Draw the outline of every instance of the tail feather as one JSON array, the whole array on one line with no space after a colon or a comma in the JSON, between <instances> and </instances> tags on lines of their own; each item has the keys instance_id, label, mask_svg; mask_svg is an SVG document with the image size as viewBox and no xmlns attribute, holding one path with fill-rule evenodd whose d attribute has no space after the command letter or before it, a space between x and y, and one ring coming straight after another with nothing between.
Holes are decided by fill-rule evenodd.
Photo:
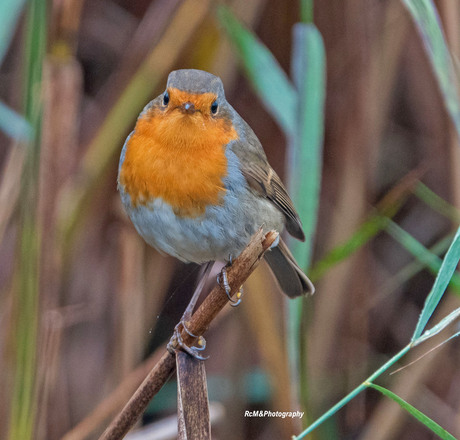
<instances>
[{"instance_id":1,"label":"tail feather","mask_svg":"<svg viewBox=\"0 0 460 440\"><path fill-rule=\"evenodd\" d=\"M303 295L313 294L315 290L314 285L300 268L284 242L280 238L278 246L265 254L265 258L277 280L282 291L291 298L297 297Z\"/></svg>"}]
</instances>

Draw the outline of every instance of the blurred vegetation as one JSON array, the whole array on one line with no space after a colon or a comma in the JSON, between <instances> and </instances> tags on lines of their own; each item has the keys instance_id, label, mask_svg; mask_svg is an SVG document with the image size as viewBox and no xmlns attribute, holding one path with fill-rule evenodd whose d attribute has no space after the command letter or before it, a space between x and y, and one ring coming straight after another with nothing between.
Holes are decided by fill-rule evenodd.
<instances>
[{"instance_id":1,"label":"blurred vegetation","mask_svg":"<svg viewBox=\"0 0 460 440\"><path fill-rule=\"evenodd\" d=\"M408 416L392 399L417 418L460 438L459 347L457 338L415 363L411 363L456 332L449 328L438 336L435 325L460 306L457 255L460 198L457 73L456 59L460 56L460 3L424 0L419 11L410 0L334 2L255 0L233 0L218 8L209 0L111 0L46 2L33 0L0 6L0 140L0 395L0 439L96 439L148 372L180 316L193 289L198 269L160 255L144 244L124 214L116 190L117 159L124 141L144 105L163 90L168 71L178 68L202 68L222 77L228 100L257 133L273 166L289 185L307 230L307 244L292 244L297 257L316 282L317 294L300 302L285 303L264 266L249 279L242 305L219 318L208 334L208 386L211 399L222 404L211 417L215 439L276 439L298 434L399 352L404 354L408 343L422 337L426 324L434 336L413 349L398 362L407 367L395 375L383 370L374 389L359 393L311 435L316 439L432 439L431 431ZM175 413L175 387L166 386L152 404L144 419L146 425ZM305 419L244 418L245 409L291 410L306 410ZM443 31L436 26L435 5Z\"/></svg>"}]
</instances>

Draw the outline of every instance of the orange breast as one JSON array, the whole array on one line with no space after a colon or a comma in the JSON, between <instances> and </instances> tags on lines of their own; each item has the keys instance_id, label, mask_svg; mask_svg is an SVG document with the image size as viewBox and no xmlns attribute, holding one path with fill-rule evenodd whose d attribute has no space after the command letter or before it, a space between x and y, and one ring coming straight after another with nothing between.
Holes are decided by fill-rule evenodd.
<instances>
[{"instance_id":1,"label":"orange breast","mask_svg":"<svg viewBox=\"0 0 460 440\"><path fill-rule=\"evenodd\" d=\"M145 204L155 198L161 198L171 206L176 214L187 217L195 217L203 214L207 206L221 203L225 191L223 180L227 173L227 161L225 155L225 144L238 137L230 121L211 117L199 112L193 115L187 115L177 109L152 108L137 123L133 134L128 142L124 161L120 171L120 181L130 196L134 205Z\"/></svg>"}]
</instances>

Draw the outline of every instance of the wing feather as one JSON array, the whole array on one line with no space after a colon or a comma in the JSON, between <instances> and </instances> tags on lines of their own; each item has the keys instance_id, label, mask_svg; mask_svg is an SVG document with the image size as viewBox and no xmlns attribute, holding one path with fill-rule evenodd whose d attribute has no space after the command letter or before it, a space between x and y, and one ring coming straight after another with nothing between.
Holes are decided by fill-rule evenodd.
<instances>
[{"instance_id":1,"label":"wing feather","mask_svg":"<svg viewBox=\"0 0 460 440\"><path fill-rule=\"evenodd\" d=\"M252 147L245 150L245 155L249 156L245 161L241 161L242 173L251 189L255 192L271 201L284 215L286 222L286 229L292 236L302 241L306 240L305 239L300 219L291 199L288 194L287 191L280 178L269 164L263 151L260 145L260 149ZM240 149L244 148L241 142L237 141L235 146Z\"/></svg>"}]
</instances>

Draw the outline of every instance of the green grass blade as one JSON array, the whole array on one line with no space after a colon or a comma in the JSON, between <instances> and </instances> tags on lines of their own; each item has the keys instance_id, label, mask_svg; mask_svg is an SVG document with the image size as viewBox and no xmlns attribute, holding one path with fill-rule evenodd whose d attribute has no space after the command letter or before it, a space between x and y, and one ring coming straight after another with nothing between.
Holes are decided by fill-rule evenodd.
<instances>
[{"instance_id":1,"label":"green grass blade","mask_svg":"<svg viewBox=\"0 0 460 440\"><path fill-rule=\"evenodd\" d=\"M310 278L314 282L321 278L328 270L351 255L386 227L388 220L394 216L399 210L403 203L412 192L419 179L419 172L416 169L408 174L385 195L377 205L375 211L369 217L349 239L344 243L337 246L333 249L314 265L309 274Z\"/></svg>"},{"instance_id":2,"label":"green grass blade","mask_svg":"<svg viewBox=\"0 0 460 440\"><path fill-rule=\"evenodd\" d=\"M313 238L316 227L321 179L323 137L324 133L325 70L325 51L322 38L315 25L295 24L293 31L293 50L292 65L293 79L299 97L295 123L296 129L294 135L291 139L289 151L289 184L290 192L301 219L306 238L306 246L297 240L291 243L293 252L300 266L305 269L309 266L312 248Z\"/></svg>"},{"instance_id":3,"label":"green grass blade","mask_svg":"<svg viewBox=\"0 0 460 440\"><path fill-rule=\"evenodd\" d=\"M288 162L289 168L288 172L290 192L302 222L306 239L305 243L295 240L290 241L291 248L298 263L305 271L309 267L312 253L314 232L316 228L321 179L323 134L324 130L325 70L325 51L322 38L315 25L303 24L296 24L293 29L293 43L292 66L293 78L297 93L299 97L295 123L295 132L289 139ZM301 359L303 351L299 348L306 346L301 339L302 305L302 299L297 299L288 303L288 351L292 382L297 383L302 380L301 391L301 399L306 409L307 375L305 371L298 371L307 365L306 359Z\"/></svg>"},{"instance_id":4,"label":"green grass blade","mask_svg":"<svg viewBox=\"0 0 460 440\"><path fill-rule=\"evenodd\" d=\"M429 206L434 210L452 221L456 223L460 223L460 211L452 205L443 199L431 190L431 189L421 182L419 182L416 187L414 193L417 197Z\"/></svg>"},{"instance_id":5,"label":"green grass blade","mask_svg":"<svg viewBox=\"0 0 460 440\"><path fill-rule=\"evenodd\" d=\"M40 143L42 108L42 97L41 92L43 63L46 49L46 25L47 3L40 0L30 0L28 4L25 28L25 38L24 63L25 69L24 82L24 113L33 130L33 137L29 140L22 179L20 216L21 222L19 257L16 283L17 291L15 298L15 327L14 331L15 357L14 381L9 425L8 438L12 440L32 440L34 433L37 405L36 387L38 322L39 312L39 274L40 234L37 215L39 166L40 162Z\"/></svg>"},{"instance_id":6,"label":"green grass blade","mask_svg":"<svg viewBox=\"0 0 460 440\"><path fill-rule=\"evenodd\" d=\"M1 64L11 42L21 12L24 6L26 0L18 0L13 2L4 1L0 3L0 64ZM31 127L25 119L3 103L4 102L0 102L0 129L9 136L19 141L26 141L30 139L31 135Z\"/></svg>"},{"instance_id":7,"label":"green grass blade","mask_svg":"<svg viewBox=\"0 0 460 440\"><path fill-rule=\"evenodd\" d=\"M418 321L412 340L413 341L417 340L421 335L427 323L442 297L452 277L460 259L460 228L459 228L446 254L436 278L433 286L427 298L423 309Z\"/></svg>"},{"instance_id":8,"label":"green grass blade","mask_svg":"<svg viewBox=\"0 0 460 440\"><path fill-rule=\"evenodd\" d=\"M301 22L304 23L313 23L313 16L314 4L313 0L300 0L300 14Z\"/></svg>"},{"instance_id":9,"label":"green grass blade","mask_svg":"<svg viewBox=\"0 0 460 440\"><path fill-rule=\"evenodd\" d=\"M443 294L451 277L454 272L460 258L460 228L459 228L446 255L439 271L433 287L427 298L424 308L421 314L415 331L410 344L409 344L402 350L371 375L365 382L356 388L309 426L298 436L293 437L294 440L299 440L303 438L323 423L367 387L371 386L372 382L407 353L412 347L420 342L419 338ZM456 309L421 337L425 340L438 333L460 316L460 310ZM449 338L457 337L457 333Z\"/></svg>"},{"instance_id":10,"label":"green grass blade","mask_svg":"<svg viewBox=\"0 0 460 440\"><path fill-rule=\"evenodd\" d=\"M411 235L396 224L390 220L386 229L389 234L407 250L419 261L431 270L435 275L440 269L443 261L436 255L429 250ZM460 275L454 271L449 283L456 293L460 294Z\"/></svg>"},{"instance_id":11,"label":"green grass blade","mask_svg":"<svg viewBox=\"0 0 460 440\"><path fill-rule=\"evenodd\" d=\"M0 2L0 64L1 64L12 39L16 25L23 7L25 3L25 0L17 0L13 1L4 1Z\"/></svg>"},{"instance_id":12,"label":"green grass blade","mask_svg":"<svg viewBox=\"0 0 460 440\"><path fill-rule=\"evenodd\" d=\"M411 349L412 345L410 343L377 370L362 383L320 417L315 422L310 425L300 434L291 438L294 440L300 440L304 438L328 419L355 397L369 386L369 383L373 382L377 378L392 366L400 359Z\"/></svg>"},{"instance_id":13,"label":"green grass blade","mask_svg":"<svg viewBox=\"0 0 460 440\"><path fill-rule=\"evenodd\" d=\"M414 341L414 345L417 345L430 338L438 334L454 321L460 317L460 308L455 309L455 310L445 317L437 324L430 329L426 331L418 338ZM455 337L459 334L458 333L452 336ZM449 338L450 339L453 337Z\"/></svg>"},{"instance_id":14,"label":"green grass blade","mask_svg":"<svg viewBox=\"0 0 460 440\"><path fill-rule=\"evenodd\" d=\"M454 65L445 40L437 11L432 0L403 0L403 2L411 14L422 38L423 43L437 81L440 88L444 103L457 131L458 136L460 137L460 102L457 89L457 80Z\"/></svg>"},{"instance_id":15,"label":"green grass blade","mask_svg":"<svg viewBox=\"0 0 460 440\"><path fill-rule=\"evenodd\" d=\"M255 35L242 25L229 8L221 4L217 9L218 18L239 56L248 78L267 109L281 127L286 134L294 134L296 117L295 113L297 106L297 93L285 73L269 50L259 41Z\"/></svg>"},{"instance_id":16,"label":"green grass blade","mask_svg":"<svg viewBox=\"0 0 460 440\"><path fill-rule=\"evenodd\" d=\"M426 265L418 260L413 260L405 266L396 274L387 281L383 287L382 296L386 295L394 290L399 286L403 284L416 275L426 267ZM449 234L436 242L428 251L437 256L445 253L450 245L455 234ZM442 260L439 257L439 267ZM452 279L451 284L452 286Z\"/></svg>"},{"instance_id":17,"label":"green grass blade","mask_svg":"<svg viewBox=\"0 0 460 440\"><path fill-rule=\"evenodd\" d=\"M30 140L32 134L31 132L32 130L30 125L27 120L11 109L2 102L0 100L0 129L4 132L9 136L19 141L25 141Z\"/></svg>"},{"instance_id":18,"label":"green grass blade","mask_svg":"<svg viewBox=\"0 0 460 440\"><path fill-rule=\"evenodd\" d=\"M324 257L313 266L309 274L312 281L314 282L320 279L326 272L339 263L347 258L364 245L387 226L389 218L383 215L376 213L363 223L355 233L344 243L334 248Z\"/></svg>"},{"instance_id":19,"label":"green grass blade","mask_svg":"<svg viewBox=\"0 0 460 440\"><path fill-rule=\"evenodd\" d=\"M367 386L376 390L388 397L397 403L405 410L443 440L457 440L451 434L423 413L411 405L407 402L391 391L378 385L370 383Z\"/></svg>"}]
</instances>

